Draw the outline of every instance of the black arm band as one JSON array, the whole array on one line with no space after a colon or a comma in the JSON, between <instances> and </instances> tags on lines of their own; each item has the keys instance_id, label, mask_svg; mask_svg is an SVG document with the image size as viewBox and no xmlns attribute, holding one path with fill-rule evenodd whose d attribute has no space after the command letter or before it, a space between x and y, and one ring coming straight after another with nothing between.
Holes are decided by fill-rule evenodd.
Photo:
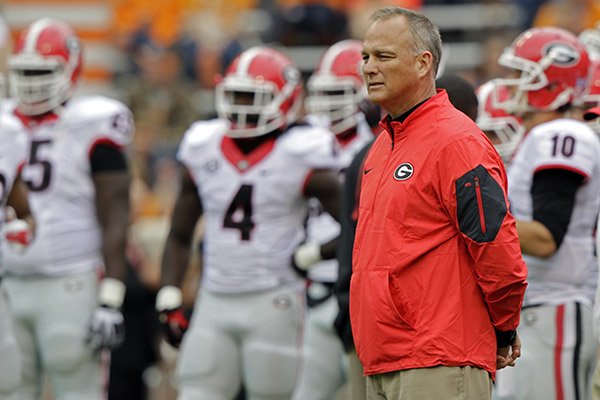
<instances>
[{"instance_id":1,"label":"black arm band","mask_svg":"<svg viewBox=\"0 0 600 400\"><path fill-rule=\"evenodd\" d=\"M532 189L531 188L533 207L533 219L541 223L549 230L553 237L557 248L561 245L568 228L575 202L575 198L577 190L582 183L585 177L578 173L562 169L549 169L539 171L534 174Z\"/></svg>"},{"instance_id":2,"label":"black arm band","mask_svg":"<svg viewBox=\"0 0 600 400\"><path fill-rule=\"evenodd\" d=\"M513 344L516 339L517 334L516 330L502 331L495 330L496 336L497 344L497 348L506 347Z\"/></svg>"},{"instance_id":3,"label":"black arm band","mask_svg":"<svg viewBox=\"0 0 600 400\"><path fill-rule=\"evenodd\" d=\"M95 146L90 156L90 163L92 174L110 171L127 171L127 162L126 157L123 151L113 145L101 143Z\"/></svg>"}]
</instances>

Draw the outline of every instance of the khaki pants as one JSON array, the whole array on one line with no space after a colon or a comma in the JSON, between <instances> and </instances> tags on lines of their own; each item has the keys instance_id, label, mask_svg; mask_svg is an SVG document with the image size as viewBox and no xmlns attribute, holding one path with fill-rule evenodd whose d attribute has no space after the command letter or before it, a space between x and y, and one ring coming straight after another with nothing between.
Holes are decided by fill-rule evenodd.
<instances>
[{"instance_id":1,"label":"khaki pants","mask_svg":"<svg viewBox=\"0 0 600 400\"><path fill-rule=\"evenodd\" d=\"M492 381L489 373L482 369L470 366L458 367L449 367L440 366L436 367L412 369L381 374L377 375L367 376L367 400L491 400Z\"/></svg>"},{"instance_id":2,"label":"khaki pants","mask_svg":"<svg viewBox=\"0 0 600 400\"><path fill-rule=\"evenodd\" d=\"M592 400L600 400L600 353L599 355L599 359L594 372L592 383Z\"/></svg>"},{"instance_id":3,"label":"khaki pants","mask_svg":"<svg viewBox=\"0 0 600 400\"><path fill-rule=\"evenodd\" d=\"M350 400L366 400L366 379L363 374L363 367L357 355L356 350L352 350L347 353L347 357L349 362L348 381L350 384L351 395Z\"/></svg>"}]
</instances>

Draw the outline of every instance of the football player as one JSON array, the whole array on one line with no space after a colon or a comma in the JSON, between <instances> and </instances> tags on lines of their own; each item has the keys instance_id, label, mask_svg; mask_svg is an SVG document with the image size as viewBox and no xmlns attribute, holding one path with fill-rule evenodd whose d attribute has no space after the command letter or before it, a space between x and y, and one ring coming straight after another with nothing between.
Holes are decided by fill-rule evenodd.
<instances>
[{"instance_id":1,"label":"football player","mask_svg":"<svg viewBox=\"0 0 600 400\"><path fill-rule=\"evenodd\" d=\"M349 165L356 153L372 140L373 133L361 109L362 105L369 102L361 70L362 58L361 54L362 42L355 40L344 40L332 45L323 55L316 69L307 82L308 95L305 102L309 118L326 121L330 129L335 135L340 148L339 165L340 174ZM293 398L298 399L328 400L334 398L336 391L345 383L344 349L333 325L339 309L336 299L332 294L332 289L337 279L338 271L337 261L316 259L314 263L301 264L297 262L302 269L308 268L308 310L305 331L303 367L298 386ZM310 207L307 229L308 241L304 248L308 249L312 246L314 254L319 255L318 247L337 237L340 231L339 225L329 214L325 213L319 201L313 198L309 200Z\"/></svg>"},{"instance_id":2,"label":"football player","mask_svg":"<svg viewBox=\"0 0 600 400\"><path fill-rule=\"evenodd\" d=\"M305 238L304 222L306 218L309 198L316 197L329 214L337 218L340 186L336 171L338 146L334 136L328 130L299 122L298 113L301 108L303 84L299 70L283 53L269 47L253 47L241 53L232 63L216 89L216 107L220 118L192 124L179 146L178 158L185 168L162 263L162 287L157 296L157 305L170 342L177 345L183 336L178 367L180 382L179 399L231 400L243 382L248 400L289 399L296 382L302 355L302 332L305 309L304 281L293 268L293 261L305 266L314 256L292 257ZM181 283L189 260L190 246L195 226L201 215L205 225L202 253L202 277L189 329L181 308ZM318 257L335 257L322 246L317 249Z\"/></svg>"},{"instance_id":3,"label":"football player","mask_svg":"<svg viewBox=\"0 0 600 400\"><path fill-rule=\"evenodd\" d=\"M527 132L508 169L508 194L512 211L516 218L520 242L529 273L519 332L524 346L522 356L514 369L499 372L496 398L532 400L588 398L591 370L596 360L596 343L592 330L592 309L598 272L593 235L597 216L600 210L600 140L587 124L566 116L573 102L585 91L590 61L586 49L576 36L559 28L533 28L521 34L500 56L499 63L512 70L514 75L493 82L508 88L510 95L504 101L497 92L493 97L497 106L522 118Z\"/></svg>"},{"instance_id":4,"label":"football player","mask_svg":"<svg viewBox=\"0 0 600 400\"><path fill-rule=\"evenodd\" d=\"M488 81L480 86L477 90L478 104L479 109L476 122L480 128L486 135L496 149L506 165L508 165L517 147L521 141L525 133L525 129L520 119L514 115L510 114L501 108L497 107L491 95L497 96L501 101L507 99L510 95L507 88Z\"/></svg>"},{"instance_id":5,"label":"football player","mask_svg":"<svg viewBox=\"0 0 600 400\"><path fill-rule=\"evenodd\" d=\"M600 59L592 59L589 74L588 86L583 94L575 100L569 115L573 118L583 120L600 136L600 123L597 117L598 106L600 108Z\"/></svg>"},{"instance_id":6,"label":"football player","mask_svg":"<svg viewBox=\"0 0 600 400\"><path fill-rule=\"evenodd\" d=\"M29 141L28 161L23 167L22 176L29 190L29 200L37 223L36 237L25 251L16 251L8 245L3 247L3 263L7 271L3 283L10 299L10 312L14 318L19 350L23 364L22 382L15 395L20 399L39 399L43 374L48 374L56 399L97 400L103 398L108 370L101 350L116 348L124 339L123 318L120 310L125 290L125 241L129 215L129 178L125 150L132 137L132 118L128 109L120 102L102 96L72 97L82 69L82 48L79 39L69 26L59 21L45 18L34 22L22 32L9 59L9 81L17 102L11 107L5 107L0 117L1 129L15 135L25 133Z\"/></svg>"},{"instance_id":7,"label":"football player","mask_svg":"<svg viewBox=\"0 0 600 400\"><path fill-rule=\"evenodd\" d=\"M2 225L5 240L19 251L24 249L33 239L35 224L28 203L26 186L20 176L20 172L27 156L27 139L25 135L1 130L0 135L0 208L5 215ZM21 366L21 359L18 351L13 322L8 307L8 299L2 285L3 271L2 263L0 261L0 398L4 397L17 388L20 382Z\"/></svg>"}]
</instances>

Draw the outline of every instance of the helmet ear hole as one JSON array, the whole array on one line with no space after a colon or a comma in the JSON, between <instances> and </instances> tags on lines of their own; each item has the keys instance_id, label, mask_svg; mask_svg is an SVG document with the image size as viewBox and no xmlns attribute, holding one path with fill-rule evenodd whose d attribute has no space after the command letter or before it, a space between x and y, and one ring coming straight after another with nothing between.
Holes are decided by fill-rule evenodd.
<instances>
[{"instance_id":1,"label":"helmet ear hole","mask_svg":"<svg viewBox=\"0 0 600 400\"><path fill-rule=\"evenodd\" d=\"M19 111L26 115L39 115L59 107L73 95L82 69L82 53L79 39L71 28L63 22L48 18L44 18L34 22L24 30L20 36L8 61L9 69L9 84L12 94L17 98Z\"/></svg>"}]
</instances>

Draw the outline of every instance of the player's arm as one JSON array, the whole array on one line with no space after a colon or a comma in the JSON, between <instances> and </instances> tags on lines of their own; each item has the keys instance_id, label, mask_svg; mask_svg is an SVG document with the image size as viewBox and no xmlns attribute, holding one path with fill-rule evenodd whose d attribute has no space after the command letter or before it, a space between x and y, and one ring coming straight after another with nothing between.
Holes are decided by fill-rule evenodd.
<instances>
[{"instance_id":1,"label":"player's arm","mask_svg":"<svg viewBox=\"0 0 600 400\"><path fill-rule=\"evenodd\" d=\"M340 196L341 190L341 186L338 174L331 170L317 170L312 173L307 182L305 188L305 194L307 198L314 197L318 199L325 209L335 220L339 222Z\"/></svg>"},{"instance_id":2,"label":"player's arm","mask_svg":"<svg viewBox=\"0 0 600 400\"><path fill-rule=\"evenodd\" d=\"M35 221L30 209L28 199L28 190L26 185L19 173L13 184L11 191L8 196L7 201L8 208L4 228L4 233L7 241L11 244L23 250L31 241L35 233Z\"/></svg>"},{"instance_id":3,"label":"player's arm","mask_svg":"<svg viewBox=\"0 0 600 400\"><path fill-rule=\"evenodd\" d=\"M120 309L123 303L125 294L126 260L125 250L130 208L129 189L130 178L128 170L126 156L123 150L115 144L109 143L96 144L91 151L90 160L92 179L95 190L95 201L97 217L101 229L102 241L102 251L105 267L105 276L100 283L98 293L98 306L92 317L88 330L87 341L94 349L113 349L119 346L124 339L124 326L123 317Z\"/></svg>"},{"instance_id":4,"label":"player's arm","mask_svg":"<svg viewBox=\"0 0 600 400\"><path fill-rule=\"evenodd\" d=\"M98 145L92 152L92 175L96 193L96 204L97 216L102 232L102 251L105 264L106 277L124 282L126 275L126 240L130 217L130 204L129 191L130 177L127 166L126 156L122 150L112 145Z\"/></svg>"},{"instance_id":5,"label":"player's arm","mask_svg":"<svg viewBox=\"0 0 600 400\"><path fill-rule=\"evenodd\" d=\"M305 187L305 196L308 198L313 197L318 199L323 206L325 211L329 213L335 220L339 222L341 184L337 172L330 170L315 170L309 177ZM316 263L321 260L332 259L336 257L336 252L338 237L337 237L328 242L320 245L313 243L307 243L299 247L295 252L293 259L293 266L302 271L307 271Z\"/></svg>"},{"instance_id":6,"label":"player's arm","mask_svg":"<svg viewBox=\"0 0 600 400\"><path fill-rule=\"evenodd\" d=\"M182 305L182 293L180 288L190 259L190 250L197 222L203 213L203 209L196 185L192 178L187 171L183 170L181 174L180 191L173 210L170 230L167 240L162 260L162 287L157 295L156 306L166 339L171 345L178 347L188 326L188 317L184 312Z\"/></svg>"},{"instance_id":7,"label":"player's arm","mask_svg":"<svg viewBox=\"0 0 600 400\"><path fill-rule=\"evenodd\" d=\"M167 240L162 260L162 285L180 287L182 283L190 258L190 251L196 225L203 212L202 204L198 194L197 186L189 174L186 170L182 170L180 182L181 188L173 210L170 231Z\"/></svg>"},{"instance_id":8,"label":"player's arm","mask_svg":"<svg viewBox=\"0 0 600 400\"><path fill-rule=\"evenodd\" d=\"M522 253L542 258L550 257L557 251L561 244L567 231L575 203L575 197L578 189L586 177L576 172L563 169L547 169L534 173L532 191L533 221L517 221L517 227Z\"/></svg>"}]
</instances>

